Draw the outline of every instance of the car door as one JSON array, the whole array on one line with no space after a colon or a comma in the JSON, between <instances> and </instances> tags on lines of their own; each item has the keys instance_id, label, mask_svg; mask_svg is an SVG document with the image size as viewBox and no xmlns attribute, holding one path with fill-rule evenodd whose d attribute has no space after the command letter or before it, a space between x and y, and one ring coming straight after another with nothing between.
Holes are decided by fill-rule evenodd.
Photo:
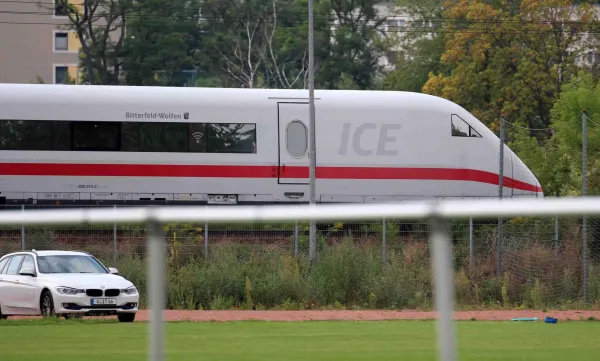
<instances>
[{"instance_id":1,"label":"car door","mask_svg":"<svg viewBox=\"0 0 600 361\"><path fill-rule=\"evenodd\" d=\"M0 311L1 313L5 313L3 306L5 304L4 299L6 297L4 297L7 293L6 289L6 285L3 281L3 271L6 267L12 256L8 256L0 261Z\"/></svg>"},{"instance_id":2,"label":"car door","mask_svg":"<svg viewBox=\"0 0 600 361\"><path fill-rule=\"evenodd\" d=\"M39 303L36 295L36 291L38 284L37 274L35 270L34 259L32 255L25 255L17 274L15 277L16 281L15 293L15 301L20 309L21 307L24 313L35 314L39 311ZM20 274L21 270L25 269L28 268L34 271L34 276L24 275Z\"/></svg>"},{"instance_id":3,"label":"car door","mask_svg":"<svg viewBox=\"0 0 600 361\"><path fill-rule=\"evenodd\" d=\"M7 314L22 314L23 310L18 303L20 283L18 276L18 272L25 255L19 254L21 255L14 255L8 263L2 275L3 289L3 309L5 309Z\"/></svg>"}]
</instances>

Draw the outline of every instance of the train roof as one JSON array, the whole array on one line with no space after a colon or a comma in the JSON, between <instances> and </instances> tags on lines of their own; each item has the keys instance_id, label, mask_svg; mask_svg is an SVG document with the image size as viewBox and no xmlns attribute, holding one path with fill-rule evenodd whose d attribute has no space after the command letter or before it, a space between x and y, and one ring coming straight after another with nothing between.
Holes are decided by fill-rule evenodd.
<instances>
[{"instance_id":1,"label":"train roof","mask_svg":"<svg viewBox=\"0 0 600 361\"><path fill-rule=\"evenodd\" d=\"M189 106L195 104L209 103L214 105L223 104L227 106L258 104L272 104L272 100L278 99L288 101L307 101L309 95L308 90L297 89L264 89L230 88L172 87L142 86L70 85L46 84L0 84L0 103L30 105L33 99L38 104L56 105L58 99L62 102L75 102L81 105L97 106L106 105L141 105L150 104L160 106ZM440 97L419 93L399 91L331 90L315 90L316 105L324 101L328 106L345 107L402 108L406 111L422 109L464 112L463 108L454 103Z\"/></svg>"}]
</instances>

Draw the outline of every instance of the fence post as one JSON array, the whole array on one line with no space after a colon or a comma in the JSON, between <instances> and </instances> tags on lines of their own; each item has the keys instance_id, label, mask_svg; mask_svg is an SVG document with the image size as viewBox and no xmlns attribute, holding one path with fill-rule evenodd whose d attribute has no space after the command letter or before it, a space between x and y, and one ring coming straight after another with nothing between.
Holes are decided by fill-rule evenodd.
<instances>
[{"instance_id":1,"label":"fence post","mask_svg":"<svg viewBox=\"0 0 600 361\"><path fill-rule=\"evenodd\" d=\"M555 215L554 235L555 241L555 248L557 255L559 252L559 246L560 248L559 241L559 217Z\"/></svg>"},{"instance_id":2,"label":"fence post","mask_svg":"<svg viewBox=\"0 0 600 361\"><path fill-rule=\"evenodd\" d=\"M584 303L588 304L588 259L589 255L588 244L588 232L587 228L588 224L587 216L584 215L582 225L583 249L583 293ZM583 197L587 197L587 122L586 109L582 113L582 191Z\"/></svg>"},{"instance_id":3,"label":"fence post","mask_svg":"<svg viewBox=\"0 0 600 361\"><path fill-rule=\"evenodd\" d=\"M208 257L208 239L209 235L208 230L208 222L205 222L204 233L204 256L206 260Z\"/></svg>"},{"instance_id":4,"label":"fence post","mask_svg":"<svg viewBox=\"0 0 600 361\"><path fill-rule=\"evenodd\" d=\"M163 311L165 308L166 264L165 235L160 223L151 217L147 222L148 227L147 243L149 250L149 256L147 261L149 276L147 280L147 286L150 310L150 320L148 340L147 344L149 357L150 361L160 361L164 360L164 334Z\"/></svg>"},{"instance_id":5,"label":"fence post","mask_svg":"<svg viewBox=\"0 0 600 361\"><path fill-rule=\"evenodd\" d=\"M382 230L383 228L382 237L382 260L384 266L386 263L386 258L387 238L387 224L386 219L383 219L383 225Z\"/></svg>"},{"instance_id":6,"label":"fence post","mask_svg":"<svg viewBox=\"0 0 600 361\"><path fill-rule=\"evenodd\" d=\"M469 218L469 268L472 269L473 265L473 219L471 215Z\"/></svg>"},{"instance_id":7,"label":"fence post","mask_svg":"<svg viewBox=\"0 0 600 361\"><path fill-rule=\"evenodd\" d=\"M436 323L437 328L438 348L438 360L451 361L456 360L455 332L453 321L453 315L455 299L455 295L452 248L450 232L447 220L434 218L430 220L430 243L432 247L432 267L434 271L433 279L435 292L435 308L438 313L439 320Z\"/></svg>"},{"instance_id":8,"label":"fence post","mask_svg":"<svg viewBox=\"0 0 600 361\"><path fill-rule=\"evenodd\" d=\"M500 139L499 172L499 199L503 199L503 186L504 178L503 180L504 162L504 120L501 115L500 120ZM503 239L502 231L503 221L500 216L498 219L497 244L497 265L498 275L502 275L502 237Z\"/></svg>"},{"instance_id":9,"label":"fence post","mask_svg":"<svg viewBox=\"0 0 600 361\"><path fill-rule=\"evenodd\" d=\"M297 257L298 255L298 241L299 243L298 234L298 221L295 221L294 232L294 256Z\"/></svg>"},{"instance_id":10,"label":"fence post","mask_svg":"<svg viewBox=\"0 0 600 361\"><path fill-rule=\"evenodd\" d=\"M113 265L116 265L117 261L117 254L118 250L117 243L117 226L116 221L113 225ZM114 206L114 210L116 213L117 209L117 207L115 204Z\"/></svg>"},{"instance_id":11,"label":"fence post","mask_svg":"<svg viewBox=\"0 0 600 361\"><path fill-rule=\"evenodd\" d=\"M25 227L22 223L21 228L21 249L24 251L26 247L26 240L25 231ZM25 205L22 205L22 211L24 214L25 210Z\"/></svg>"}]
</instances>

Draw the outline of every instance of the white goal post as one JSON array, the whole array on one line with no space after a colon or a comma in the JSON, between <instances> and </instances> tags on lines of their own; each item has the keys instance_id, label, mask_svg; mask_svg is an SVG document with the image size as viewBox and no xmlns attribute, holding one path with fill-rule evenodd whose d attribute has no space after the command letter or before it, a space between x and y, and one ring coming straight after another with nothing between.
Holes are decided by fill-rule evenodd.
<instances>
[{"instance_id":1,"label":"white goal post","mask_svg":"<svg viewBox=\"0 0 600 361\"><path fill-rule=\"evenodd\" d=\"M0 212L0 225L79 224L148 223L149 269L148 288L151 317L149 327L149 361L164 361L164 335L163 312L165 304L165 266L166 260L165 239L160 226L165 223L190 222L230 223L277 221L310 221L365 220L378 219L429 220L431 228L430 238L432 245L436 310L438 314L437 329L439 360L456 361L456 347L453 321L454 299L454 288L449 230L446 223L449 219L526 216L600 216L600 197L579 198L510 199L415 201L392 203L316 205L226 206L197 206L97 209L59 209L8 211Z\"/></svg>"}]
</instances>

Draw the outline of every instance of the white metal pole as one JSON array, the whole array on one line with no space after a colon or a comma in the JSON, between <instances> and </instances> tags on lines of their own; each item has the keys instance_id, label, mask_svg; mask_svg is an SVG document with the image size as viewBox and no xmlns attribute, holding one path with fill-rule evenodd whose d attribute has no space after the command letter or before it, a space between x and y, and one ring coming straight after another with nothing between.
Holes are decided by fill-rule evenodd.
<instances>
[{"instance_id":1,"label":"white metal pole","mask_svg":"<svg viewBox=\"0 0 600 361\"><path fill-rule=\"evenodd\" d=\"M437 328L438 350L439 360L448 361L452 361L456 360L455 336L453 321L454 299L454 273L452 265L452 249L450 245L450 235L446 221L438 218L431 219L431 230L430 237L432 249L432 266L434 271L435 297L435 306L439 318L436 324Z\"/></svg>"},{"instance_id":2,"label":"white metal pole","mask_svg":"<svg viewBox=\"0 0 600 361\"><path fill-rule=\"evenodd\" d=\"M164 235L159 222L154 219L148 219L148 242L149 252L148 263L149 275L147 285L151 310L150 328L148 349L149 351L148 359L151 361L164 361L164 335L163 312L165 305L165 285L166 261L165 242Z\"/></svg>"},{"instance_id":3,"label":"white metal pole","mask_svg":"<svg viewBox=\"0 0 600 361\"><path fill-rule=\"evenodd\" d=\"M310 204L314 205L316 201L316 129L314 95L314 31L313 14L314 0L309 0L308 5L308 50L309 64L308 68L309 84L309 166L309 184ZM309 223L309 256L311 267L316 260L316 221L312 218Z\"/></svg>"},{"instance_id":4,"label":"white metal pole","mask_svg":"<svg viewBox=\"0 0 600 361\"><path fill-rule=\"evenodd\" d=\"M588 232L588 219L587 215L583 215L582 224L583 252L583 293L584 303L588 303L588 262L589 257ZM583 197L587 197L587 112L585 109L582 113L582 191Z\"/></svg>"}]
</instances>

